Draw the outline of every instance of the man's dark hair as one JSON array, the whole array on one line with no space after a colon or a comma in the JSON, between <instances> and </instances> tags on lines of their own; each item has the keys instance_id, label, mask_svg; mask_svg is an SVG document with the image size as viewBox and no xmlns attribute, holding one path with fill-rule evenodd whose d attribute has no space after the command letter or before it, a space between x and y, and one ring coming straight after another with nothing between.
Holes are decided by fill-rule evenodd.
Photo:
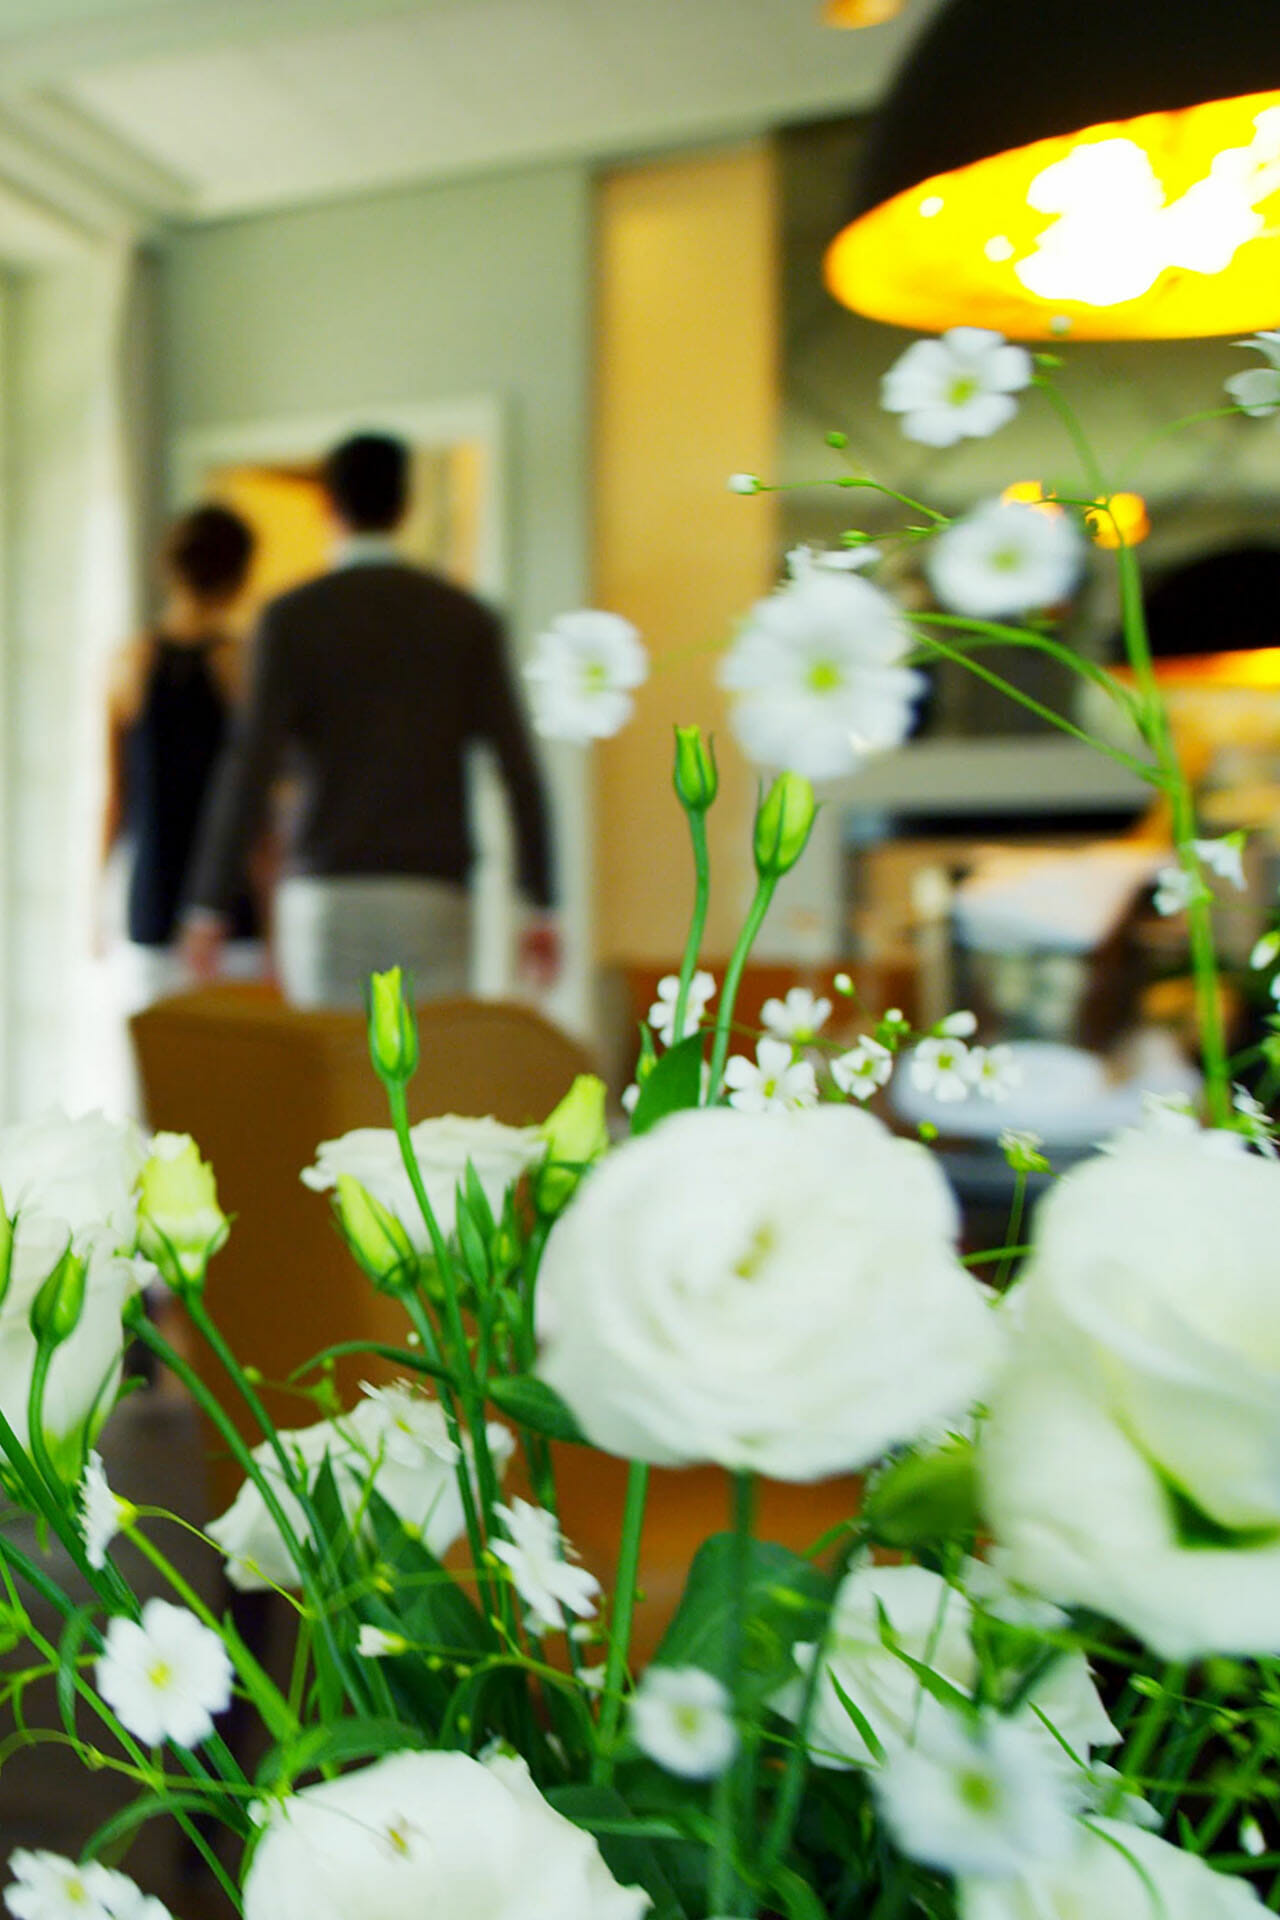
<instances>
[{"instance_id":1,"label":"man's dark hair","mask_svg":"<svg viewBox=\"0 0 1280 1920\"><path fill-rule=\"evenodd\" d=\"M183 514L170 528L161 554L165 569L176 581L202 600L231 600L239 593L247 577L255 544L254 532L238 514L223 506L205 505Z\"/></svg>"},{"instance_id":2,"label":"man's dark hair","mask_svg":"<svg viewBox=\"0 0 1280 1920\"><path fill-rule=\"evenodd\" d=\"M403 516L408 499L409 455L405 443L390 436L368 433L349 438L330 453L324 465L324 483L336 513L352 531L383 532L393 529Z\"/></svg>"}]
</instances>

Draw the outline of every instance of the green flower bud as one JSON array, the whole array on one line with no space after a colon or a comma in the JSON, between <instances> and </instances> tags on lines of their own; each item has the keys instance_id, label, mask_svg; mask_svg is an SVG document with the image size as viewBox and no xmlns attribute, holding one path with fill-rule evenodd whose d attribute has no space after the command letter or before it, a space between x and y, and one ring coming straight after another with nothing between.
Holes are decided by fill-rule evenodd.
<instances>
[{"instance_id":1,"label":"green flower bud","mask_svg":"<svg viewBox=\"0 0 1280 1920\"><path fill-rule=\"evenodd\" d=\"M85 1301L87 1271L85 1264L68 1247L37 1293L30 1310L29 1323L37 1342L42 1345L59 1346L71 1336L79 1322Z\"/></svg>"},{"instance_id":2,"label":"green flower bud","mask_svg":"<svg viewBox=\"0 0 1280 1920\"><path fill-rule=\"evenodd\" d=\"M547 1143L547 1155L536 1181L536 1199L541 1212L550 1213L562 1206L576 1187L584 1169L604 1153L609 1142L605 1117L606 1088L595 1074L577 1075L570 1089L541 1128Z\"/></svg>"},{"instance_id":3,"label":"green flower bud","mask_svg":"<svg viewBox=\"0 0 1280 1920\"><path fill-rule=\"evenodd\" d=\"M758 805L754 833L754 854L757 871L761 878L780 877L796 865L807 843L817 812L812 786L804 777L791 772L782 772Z\"/></svg>"},{"instance_id":4,"label":"green flower bud","mask_svg":"<svg viewBox=\"0 0 1280 1920\"><path fill-rule=\"evenodd\" d=\"M162 1132L153 1137L150 1156L141 1173L139 1192L139 1250L155 1263L166 1283L178 1292L203 1287L209 1259L222 1247L229 1233L229 1222L219 1206L213 1173L190 1135Z\"/></svg>"},{"instance_id":5,"label":"green flower bud","mask_svg":"<svg viewBox=\"0 0 1280 1920\"><path fill-rule=\"evenodd\" d=\"M402 1223L354 1177L340 1172L336 1181L336 1211L343 1234L354 1257L376 1287L391 1293L413 1283L416 1272L416 1257L413 1245Z\"/></svg>"},{"instance_id":6,"label":"green flower bud","mask_svg":"<svg viewBox=\"0 0 1280 1920\"><path fill-rule=\"evenodd\" d=\"M968 1441L958 1441L934 1453L906 1455L879 1477L869 1491L863 1506L863 1517L875 1542L894 1548L914 1548L973 1532L978 1526L978 1489L974 1450Z\"/></svg>"},{"instance_id":7,"label":"green flower bud","mask_svg":"<svg viewBox=\"0 0 1280 1920\"><path fill-rule=\"evenodd\" d=\"M13 1254L14 1224L7 1214L2 1192L0 1192L0 1302L2 1302L7 1292L10 1280Z\"/></svg>"},{"instance_id":8,"label":"green flower bud","mask_svg":"<svg viewBox=\"0 0 1280 1920\"><path fill-rule=\"evenodd\" d=\"M698 726L677 726L674 777L675 791L682 805L690 812L704 813L714 802L718 789L718 777L713 740L705 739Z\"/></svg>"},{"instance_id":9,"label":"green flower bud","mask_svg":"<svg viewBox=\"0 0 1280 1920\"><path fill-rule=\"evenodd\" d=\"M419 1055L416 1025L412 1009L406 1002L401 967L394 967L384 972L373 974L370 979L369 1002L369 1045L373 1065L380 1077L387 1081L407 1083L417 1069Z\"/></svg>"}]
</instances>

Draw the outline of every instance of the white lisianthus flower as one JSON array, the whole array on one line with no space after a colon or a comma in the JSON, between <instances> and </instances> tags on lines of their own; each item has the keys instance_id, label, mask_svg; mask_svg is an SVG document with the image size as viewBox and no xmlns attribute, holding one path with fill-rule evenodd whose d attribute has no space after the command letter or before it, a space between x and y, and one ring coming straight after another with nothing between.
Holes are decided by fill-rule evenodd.
<instances>
[{"instance_id":1,"label":"white lisianthus flower","mask_svg":"<svg viewBox=\"0 0 1280 1920\"><path fill-rule=\"evenodd\" d=\"M118 1497L110 1488L101 1456L94 1450L89 1453L80 1490L81 1527L86 1549L86 1559L91 1567L99 1569L105 1566L108 1547L122 1526L131 1523L135 1510L131 1503Z\"/></svg>"},{"instance_id":2,"label":"white lisianthus flower","mask_svg":"<svg viewBox=\"0 0 1280 1920\"><path fill-rule=\"evenodd\" d=\"M761 1012L761 1024L773 1035L797 1044L803 1044L813 1040L829 1018L832 1010L830 998L815 996L810 989L796 987L789 990L783 999L772 997L765 1000Z\"/></svg>"},{"instance_id":3,"label":"white lisianthus flower","mask_svg":"<svg viewBox=\"0 0 1280 1920\"><path fill-rule=\"evenodd\" d=\"M132 1254L136 1241L137 1183L148 1153L143 1134L132 1121L114 1121L97 1112L73 1118L58 1110L34 1120L0 1129L0 1190L10 1217L21 1213L30 1225L58 1225L76 1253Z\"/></svg>"},{"instance_id":4,"label":"white lisianthus flower","mask_svg":"<svg viewBox=\"0 0 1280 1920\"><path fill-rule=\"evenodd\" d=\"M1186 868L1180 865L1167 865L1157 872L1153 902L1156 912L1166 917L1172 917L1185 911L1197 891L1197 878Z\"/></svg>"},{"instance_id":5,"label":"white lisianthus flower","mask_svg":"<svg viewBox=\"0 0 1280 1920\"><path fill-rule=\"evenodd\" d=\"M1220 878L1226 880L1239 891L1245 891L1246 881L1243 865L1244 836L1238 832L1213 839L1197 839L1192 842L1193 850L1202 863Z\"/></svg>"},{"instance_id":6,"label":"white lisianthus flower","mask_svg":"<svg viewBox=\"0 0 1280 1920\"><path fill-rule=\"evenodd\" d=\"M1132 1824L1095 1817L1077 1825L1073 1847L1063 1861L1031 1868L1011 1878L960 1878L957 1907L962 1920L1097 1920L1209 1920L1262 1920L1261 1897L1247 1881L1217 1872L1203 1860Z\"/></svg>"},{"instance_id":7,"label":"white lisianthus flower","mask_svg":"<svg viewBox=\"0 0 1280 1920\"><path fill-rule=\"evenodd\" d=\"M537 1307L543 1345L538 1371L568 1402L588 1436L605 1451L661 1464L708 1462L800 1482L858 1468L933 1424L963 1412L982 1391L1002 1348L984 1293L954 1258L957 1208L932 1155L853 1108L831 1104L796 1112L741 1114L718 1108L678 1113L612 1152L594 1171L552 1229L541 1266Z\"/></svg>"},{"instance_id":8,"label":"white lisianthus flower","mask_svg":"<svg viewBox=\"0 0 1280 1920\"><path fill-rule=\"evenodd\" d=\"M812 780L835 779L854 771L867 754L901 745L910 727L913 703L925 683L920 675L901 664L912 643L902 612L888 595L860 577L827 571L804 575L755 604L719 665L719 681L732 695L731 725L741 747L754 763L769 768L786 769Z\"/></svg>"},{"instance_id":9,"label":"white lisianthus flower","mask_svg":"<svg viewBox=\"0 0 1280 1920\"><path fill-rule=\"evenodd\" d=\"M887 1618L897 1647L964 1693L970 1693L978 1677L978 1662L971 1636L973 1609L965 1596L935 1573L916 1565L881 1566L867 1563L847 1575L837 1593L808 1735L810 1757L817 1766L836 1769L874 1765L914 1739L920 1714L921 1688L917 1675L884 1639L880 1621ZM1018 1720L1042 1740L1051 1740L1037 1714L1037 1708L1076 1751L1113 1744L1118 1736L1102 1705L1082 1654L1072 1653L1052 1665L1032 1693ZM799 1718L806 1677L819 1653L815 1644L802 1642L793 1649L801 1678L788 1683L770 1703L788 1721ZM853 1703L881 1750L875 1752L843 1705L841 1693Z\"/></svg>"},{"instance_id":10,"label":"white lisianthus flower","mask_svg":"<svg viewBox=\"0 0 1280 1920\"><path fill-rule=\"evenodd\" d=\"M709 972L700 969L694 972L690 981L682 1033L675 1035L675 1018L679 987L679 976L675 974L663 976L657 984L657 997L650 1007L647 1018L650 1025L663 1045L670 1047L679 1039L684 1039L697 1030L716 991L715 977Z\"/></svg>"},{"instance_id":11,"label":"white lisianthus flower","mask_svg":"<svg viewBox=\"0 0 1280 1920\"><path fill-rule=\"evenodd\" d=\"M734 1757L738 1743L729 1694L719 1679L699 1668L650 1665L632 1697L629 1710L629 1729L638 1748L667 1772L690 1779L712 1779L723 1773Z\"/></svg>"},{"instance_id":12,"label":"white lisianthus flower","mask_svg":"<svg viewBox=\"0 0 1280 1920\"><path fill-rule=\"evenodd\" d=\"M364 1518L370 1485L436 1557L442 1556L464 1531L464 1517L456 1470L457 1457L439 1402L403 1384L365 1390L366 1397L349 1414L278 1434L284 1450L310 1490L327 1458L347 1517L355 1525ZM255 1482L246 1480L229 1509L205 1529L226 1557L228 1580L240 1590L298 1586L299 1573ZM301 1541L309 1536L304 1510L286 1483L273 1448L265 1441L253 1450L253 1459L267 1478L290 1526ZM507 1428L493 1422L485 1429L496 1469L503 1470L515 1444Z\"/></svg>"},{"instance_id":13,"label":"white lisianthus flower","mask_svg":"<svg viewBox=\"0 0 1280 1920\"><path fill-rule=\"evenodd\" d=\"M994 619L1051 607L1070 597L1082 565L1083 543L1074 522L1065 515L1050 515L1024 502L988 501L948 527L931 542L925 556L925 573L940 604L950 611L977 618Z\"/></svg>"},{"instance_id":14,"label":"white lisianthus flower","mask_svg":"<svg viewBox=\"0 0 1280 1920\"><path fill-rule=\"evenodd\" d=\"M59 1854L41 1850L16 1849L8 1860L14 1878L4 1891L4 1903L15 1920L171 1920L168 1911L158 1899L144 1894L127 1875L94 1861L80 1865Z\"/></svg>"},{"instance_id":15,"label":"white lisianthus flower","mask_svg":"<svg viewBox=\"0 0 1280 1920\"><path fill-rule=\"evenodd\" d=\"M162 1131L154 1136L139 1180L139 1242L143 1253L155 1263L170 1284L182 1279L197 1280L203 1276L210 1257L224 1245L230 1226L218 1203L214 1176L190 1135Z\"/></svg>"},{"instance_id":16,"label":"white lisianthus flower","mask_svg":"<svg viewBox=\"0 0 1280 1920\"><path fill-rule=\"evenodd\" d=\"M962 1040L940 1037L931 1037L919 1042L908 1058L908 1072L911 1083L921 1092L943 1103L953 1103L967 1099L974 1084L973 1062L970 1050Z\"/></svg>"},{"instance_id":17,"label":"white lisianthus flower","mask_svg":"<svg viewBox=\"0 0 1280 1920\"><path fill-rule=\"evenodd\" d=\"M535 1788L523 1761L500 1754L482 1762L456 1751L397 1752L336 1778L316 1783L258 1812L265 1830L255 1850L244 1888L244 1920L350 1920L354 1914L376 1914L380 1920L423 1920L432 1913L476 1920L640 1920L652 1904L643 1889L622 1887L612 1878L593 1837L555 1811Z\"/></svg>"},{"instance_id":18,"label":"white lisianthus flower","mask_svg":"<svg viewBox=\"0 0 1280 1920\"><path fill-rule=\"evenodd\" d=\"M230 1706L233 1666L222 1639L187 1609L154 1597L144 1603L138 1623L116 1615L108 1624L102 1654L95 1666L95 1685L124 1727L145 1745L153 1746L168 1741L191 1749L214 1732L214 1716Z\"/></svg>"},{"instance_id":19,"label":"white lisianthus flower","mask_svg":"<svg viewBox=\"0 0 1280 1920\"><path fill-rule=\"evenodd\" d=\"M1064 1769L1042 1736L1024 1725L989 1713L971 1725L928 1701L915 1744L898 1746L872 1779L878 1806L897 1845L908 1857L959 1876L1010 1877L1038 1863L1069 1858L1075 1838L1074 1812L1079 1799L1070 1792Z\"/></svg>"},{"instance_id":20,"label":"white lisianthus flower","mask_svg":"<svg viewBox=\"0 0 1280 1920\"><path fill-rule=\"evenodd\" d=\"M1265 417L1280 411L1280 333L1273 331L1261 331L1248 340L1236 342L1239 346L1261 352L1266 363L1263 367L1252 367L1227 379L1223 385L1235 404L1251 417Z\"/></svg>"},{"instance_id":21,"label":"white lisianthus flower","mask_svg":"<svg viewBox=\"0 0 1280 1920\"><path fill-rule=\"evenodd\" d=\"M1206 1153L1200 1134L1135 1132L1061 1180L1040 1204L1019 1302L1012 1362L994 1391L979 1453L988 1516L1011 1577L1054 1600L1107 1613L1170 1659L1214 1652L1256 1654L1280 1652L1280 1228L1280 1166L1245 1152Z\"/></svg>"},{"instance_id":22,"label":"white lisianthus flower","mask_svg":"<svg viewBox=\"0 0 1280 1920\"><path fill-rule=\"evenodd\" d=\"M583 1619L595 1616L600 1583L590 1572L574 1563L554 1515L517 1497L510 1506L494 1506L493 1515L507 1531L508 1540L491 1539L490 1550L509 1570L513 1584L529 1612L530 1622L538 1632L565 1630L569 1614Z\"/></svg>"},{"instance_id":23,"label":"white lisianthus flower","mask_svg":"<svg viewBox=\"0 0 1280 1920\"><path fill-rule=\"evenodd\" d=\"M103 1251L103 1235L95 1246L91 1229L81 1231L87 1261L83 1304L74 1332L55 1349L47 1375L42 1410L42 1434L55 1462L71 1482L79 1478L84 1455L99 1432L115 1400L120 1377L123 1340L122 1312L139 1284L141 1263ZM20 1214L15 1228L7 1287L0 1302L0 1406L22 1445L29 1444L29 1401L37 1344L28 1319L38 1293L66 1250L68 1222L37 1212Z\"/></svg>"},{"instance_id":24,"label":"white lisianthus flower","mask_svg":"<svg viewBox=\"0 0 1280 1920\"><path fill-rule=\"evenodd\" d=\"M892 1074L894 1057L889 1048L869 1036L864 1036L853 1048L831 1060L830 1069L833 1079L840 1090L861 1101L868 1100L889 1081Z\"/></svg>"},{"instance_id":25,"label":"white lisianthus flower","mask_svg":"<svg viewBox=\"0 0 1280 1920\"><path fill-rule=\"evenodd\" d=\"M789 1041L765 1037L757 1043L755 1063L740 1055L731 1056L724 1067L724 1085L729 1088L729 1105L741 1112L756 1113L813 1106L819 1098L814 1068L808 1061L796 1059Z\"/></svg>"},{"instance_id":26,"label":"white lisianthus flower","mask_svg":"<svg viewBox=\"0 0 1280 1920\"><path fill-rule=\"evenodd\" d=\"M511 1127L492 1119L448 1115L424 1120L411 1129L411 1140L427 1194L442 1234L448 1237L456 1225L456 1191L470 1162L496 1215L500 1215L507 1189L544 1155L545 1141L540 1127ZM316 1163L302 1172L303 1183L317 1193L335 1187L340 1172L353 1176L401 1222L420 1254L431 1251L430 1237L403 1164L399 1144L393 1129L361 1128L317 1146Z\"/></svg>"},{"instance_id":27,"label":"white lisianthus flower","mask_svg":"<svg viewBox=\"0 0 1280 1920\"><path fill-rule=\"evenodd\" d=\"M970 1050L969 1065L971 1084L980 1097L993 1101L1003 1101L1022 1081L1022 1068L1012 1047L1005 1043L988 1047L975 1047Z\"/></svg>"},{"instance_id":28,"label":"white lisianthus flower","mask_svg":"<svg viewBox=\"0 0 1280 1920\"><path fill-rule=\"evenodd\" d=\"M523 670L530 687L535 729L544 737L579 744L615 735L632 715L634 690L647 679L648 661L636 627L621 616L605 611L586 609L559 615L536 640L532 657Z\"/></svg>"},{"instance_id":29,"label":"white lisianthus flower","mask_svg":"<svg viewBox=\"0 0 1280 1920\"><path fill-rule=\"evenodd\" d=\"M1012 395L1026 388L1033 375L1033 361L1026 349L1008 344L999 332L976 327L958 327L946 330L939 339L917 341L909 346L883 377L881 403L885 410L901 415L904 436L935 448L950 447L963 439L988 437L1014 417L1018 406Z\"/></svg>"}]
</instances>

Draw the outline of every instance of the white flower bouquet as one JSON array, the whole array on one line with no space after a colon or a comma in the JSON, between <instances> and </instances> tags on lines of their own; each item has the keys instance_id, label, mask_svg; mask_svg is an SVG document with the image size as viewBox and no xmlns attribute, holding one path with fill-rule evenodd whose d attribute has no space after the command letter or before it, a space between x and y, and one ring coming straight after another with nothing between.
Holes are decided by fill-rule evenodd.
<instances>
[{"instance_id":1,"label":"white flower bouquet","mask_svg":"<svg viewBox=\"0 0 1280 1920\"><path fill-rule=\"evenodd\" d=\"M11 1765L40 1733L21 1713L30 1681L54 1675L66 1744L135 1790L72 1860L26 1848L12 1854L4 1901L17 1920L165 1920L121 1865L142 1822L171 1817L246 1920L1226 1920L1280 1908L1280 1183L1267 1104L1280 1070L1274 1031L1242 1062L1227 1053L1213 952L1212 878L1234 880L1239 850L1201 837L1146 645L1134 554L1118 542L1132 684L1076 659L1033 612L1069 589L1089 518L1106 522L1110 493L1090 469L1078 498L984 507L958 523L906 502L942 611L909 619L862 571L875 557L855 533L846 555L793 554L790 581L750 616L724 664L742 742L778 770L754 821L757 892L722 982L698 968L716 760L697 728L677 729L674 784L691 832L696 896L688 950L652 1007L622 1143L607 1140L603 1086L582 1079L541 1127L511 1130L480 1118L408 1123L417 1031L398 971L371 981L369 1037L392 1125L323 1144L303 1180L323 1192L368 1281L403 1303L402 1378L295 1430L277 1430L211 1314L205 1277L229 1227L194 1142L88 1118L0 1132L0 1473L7 1498L70 1556L88 1598L68 1594L15 1528L0 1528ZM1014 1066L962 1010L922 1034L894 1007L824 1047L833 1002L800 989L767 1004L755 1058L731 1050L741 972L779 879L801 857L816 811L810 783L904 737L922 663L946 656L1004 684L971 650L996 644L1046 650L1104 689L1140 736L1133 753L1103 741L1169 802L1177 853L1160 891L1189 924L1205 1069L1204 1112L1165 1108L1054 1183L1023 1230L1026 1181L1049 1166L1033 1136L1004 1136L1015 1196L1006 1246L960 1256L958 1208L928 1140L895 1133L867 1109L899 1071L943 1101L999 1100ZM182 1378L241 1466L242 1490L201 1536L233 1587L285 1595L297 1628L285 1685L165 1557L161 1516L113 1493L94 1447L118 1391L125 1337L141 1339ZM1062 411L1051 366L972 330L911 351L887 382L887 404L930 444L1000 426L1032 379ZM651 1466L722 1468L728 1524L700 1545L655 1656L641 1668L631 1641ZM562 620L535 667L543 725L588 738L617 729L646 670L637 636L610 615ZM556 1464L582 1446L629 1461L612 1592L562 1535ZM802 1553L760 1535L757 1485L863 1475L857 1509ZM262 1428L248 1446L199 1373L144 1312L141 1289L159 1275ZM142 1602L116 1562L123 1537L168 1591ZM221 1718L235 1700L262 1724L253 1771ZM1280 404L1252 375L1243 410ZM1280 932L1258 943L1256 966L1274 969Z\"/></svg>"}]
</instances>

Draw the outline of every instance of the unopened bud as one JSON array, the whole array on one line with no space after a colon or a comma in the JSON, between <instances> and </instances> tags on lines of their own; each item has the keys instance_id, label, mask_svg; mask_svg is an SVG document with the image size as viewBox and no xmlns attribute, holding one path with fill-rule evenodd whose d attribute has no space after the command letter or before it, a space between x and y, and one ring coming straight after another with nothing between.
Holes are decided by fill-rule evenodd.
<instances>
[{"instance_id":1,"label":"unopened bud","mask_svg":"<svg viewBox=\"0 0 1280 1920\"><path fill-rule=\"evenodd\" d=\"M547 1157L535 1183L539 1208L547 1213L556 1211L572 1193L587 1166L602 1156L609 1142L605 1117L606 1087L595 1074L577 1075L570 1089L541 1128L547 1143Z\"/></svg>"},{"instance_id":2,"label":"unopened bud","mask_svg":"<svg viewBox=\"0 0 1280 1920\"><path fill-rule=\"evenodd\" d=\"M38 1344L53 1346L60 1345L71 1336L79 1322L84 1304L86 1288L86 1265L69 1247L37 1292L30 1310L29 1323Z\"/></svg>"},{"instance_id":3,"label":"unopened bud","mask_svg":"<svg viewBox=\"0 0 1280 1920\"><path fill-rule=\"evenodd\" d=\"M718 776L713 741L705 739L699 726L677 726L674 777L675 791L682 805L690 812L703 813L713 804L718 790Z\"/></svg>"},{"instance_id":4,"label":"unopened bud","mask_svg":"<svg viewBox=\"0 0 1280 1920\"><path fill-rule=\"evenodd\" d=\"M156 1265L165 1281L178 1292L203 1286L209 1259L222 1247L229 1233L229 1223L218 1202L214 1175L190 1135L160 1132L151 1141L151 1152L139 1179L139 1250Z\"/></svg>"},{"instance_id":5,"label":"unopened bud","mask_svg":"<svg viewBox=\"0 0 1280 1920\"><path fill-rule=\"evenodd\" d=\"M380 1290L394 1291L413 1281L416 1259L414 1247L403 1224L353 1176L339 1172L336 1181L335 1205L340 1225L351 1252L363 1270Z\"/></svg>"},{"instance_id":6,"label":"unopened bud","mask_svg":"<svg viewBox=\"0 0 1280 1920\"><path fill-rule=\"evenodd\" d=\"M778 776L758 807L754 832L754 855L757 871L761 878L781 876L795 866L805 848L815 819L817 809L811 783L802 776L789 771Z\"/></svg>"},{"instance_id":7,"label":"unopened bud","mask_svg":"<svg viewBox=\"0 0 1280 1920\"><path fill-rule=\"evenodd\" d=\"M387 1081L407 1083L417 1069L419 1055L416 1025L412 1010L405 1000L402 971L398 966L371 976L369 992L369 1043L372 1062L379 1076Z\"/></svg>"}]
</instances>

